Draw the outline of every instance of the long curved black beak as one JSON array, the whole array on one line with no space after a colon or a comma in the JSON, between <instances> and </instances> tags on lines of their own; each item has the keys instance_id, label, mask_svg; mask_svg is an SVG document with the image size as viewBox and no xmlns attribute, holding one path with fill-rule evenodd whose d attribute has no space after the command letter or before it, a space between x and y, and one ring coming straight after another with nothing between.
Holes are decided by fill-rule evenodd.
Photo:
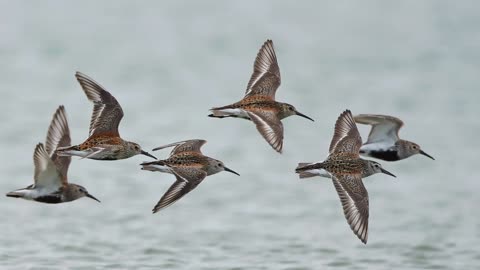
<instances>
[{"instance_id":1,"label":"long curved black beak","mask_svg":"<svg viewBox=\"0 0 480 270\"><path fill-rule=\"evenodd\" d=\"M433 157L424 152L425 151L420 150L419 153L432 159L433 160L435 160Z\"/></svg>"},{"instance_id":2,"label":"long curved black beak","mask_svg":"<svg viewBox=\"0 0 480 270\"><path fill-rule=\"evenodd\" d=\"M99 200L92 195L88 193L85 195L85 196L94 200L100 203L100 200Z\"/></svg>"},{"instance_id":3,"label":"long curved black beak","mask_svg":"<svg viewBox=\"0 0 480 270\"><path fill-rule=\"evenodd\" d=\"M239 176L241 175L236 172L224 166L224 170L226 171L237 175Z\"/></svg>"},{"instance_id":4,"label":"long curved black beak","mask_svg":"<svg viewBox=\"0 0 480 270\"><path fill-rule=\"evenodd\" d=\"M157 158L149 153L145 151L141 150L141 154L145 155L152 158L157 160Z\"/></svg>"},{"instance_id":5,"label":"long curved black beak","mask_svg":"<svg viewBox=\"0 0 480 270\"><path fill-rule=\"evenodd\" d=\"M392 176L396 178L397 177L393 174L382 168L380 168L381 172L388 175Z\"/></svg>"},{"instance_id":6,"label":"long curved black beak","mask_svg":"<svg viewBox=\"0 0 480 270\"><path fill-rule=\"evenodd\" d=\"M315 121L313 119L297 111L295 111L296 115L297 115L310 120L313 121Z\"/></svg>"}]
</instances>

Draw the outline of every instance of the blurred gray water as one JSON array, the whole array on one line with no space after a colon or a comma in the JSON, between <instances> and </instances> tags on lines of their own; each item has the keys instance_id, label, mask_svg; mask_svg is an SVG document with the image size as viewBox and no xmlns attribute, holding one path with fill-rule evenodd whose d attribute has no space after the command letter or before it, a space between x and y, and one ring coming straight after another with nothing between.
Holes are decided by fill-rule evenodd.
<instances>
[{"instance_id":1,"label":"blurred gray water","mask_svg":"<svg viewBox=\"0 0 480 270\"><path fill-rule=\"evenodd\" d=\"M146 149L183 139L202 138L209 140L203 150L205 154L222 160L242 176L222 173L209 177L198 188L171 207L153 216L150 211L175 178L170 175L140 171L138 164L148 158L140 156L114 162L73 159L69 181L83 185L103 203L85 199L61 205L46 205L0 196L0 269L476 269L480 266L479 169L478 165L480 38L480 3L472 1L433 1L313 1L309 2L245 1L108 2L90 1L4 1L0 2L0 120L1 126L0 189L3 193L32 184L33 174L32 152L36 143L44 141L49 122L58 104L66 105L74 144L86 139L92 107L73 76L77 69L91 76L107 88L121 102L125 115L119 130L125 139L139 142ZM319 178L301 182L293 172L299 161L319 161L326 157L336 117L347 107L354 113L379 113L399 116L406 124L400 136L419 143L436 161L420 156L394 163L384 163L384 167L399 177L395 179L376 174L365 181L370 197L369 244L363 245L351 232L343 215L338 197L330 181ZM315 119L313 123L297 116L284 120L285 131L284 154L276 154L260 136L252 123L235 119L213 119L206 117L209 108L237 101L243 96L257 51L268 37L274 40L282 77L277 99L288 102ZM365 140L369 129L361 126L362 135ZM155 153L159 157L166 157L169 150Z\"/></svg>"}]
</instances>

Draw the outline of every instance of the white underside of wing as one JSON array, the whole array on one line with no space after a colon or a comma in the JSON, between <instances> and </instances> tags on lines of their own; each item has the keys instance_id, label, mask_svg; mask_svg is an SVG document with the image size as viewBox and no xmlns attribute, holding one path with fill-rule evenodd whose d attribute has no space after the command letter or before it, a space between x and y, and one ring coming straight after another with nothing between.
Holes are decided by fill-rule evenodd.
<instances>
[{"instance_id":1,"label":"white underside of wing","mask_svg":"<svg viewBox=\"0 0 480 270\"><path fill-rule=\"evenodd\" d=\"M44 170L39 174L35 183L36 189L41 190L39 191L51 192L52 190L56 190L62 185L62 181L59 173L53 162L49 162L52 163L47 166L46 170Z\"/></svg>"},{"instance_id":2,"label":"white underside of wing","mask_svg":"<svg viewBox=\"0 0 480 270\"><path fill-rule=\"evenodd\" d=\"M250 119L250 118L247 112L241 109L236 108L234 109L227 109L215 110L216 114L227 116L233 116Z\"/></svg>"},{"instance_id":3,"label":"white underside of wing","mask_svg":"<svg viewBox=\"0 0 480 270\"><path fill-rule=\"evenodd\" d=\"M397 135L398 131L397 128L399 128L392 123L388 122L384 123L373 126L368 138L367 142L370 143L389 143L393 144L399 139Z\"/></svg>"}]
</instances>

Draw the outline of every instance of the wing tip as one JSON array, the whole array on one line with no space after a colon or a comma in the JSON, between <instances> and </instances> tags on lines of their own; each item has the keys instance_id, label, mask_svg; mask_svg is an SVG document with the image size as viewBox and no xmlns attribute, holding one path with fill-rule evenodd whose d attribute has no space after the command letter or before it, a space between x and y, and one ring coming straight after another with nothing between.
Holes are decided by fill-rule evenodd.
<instances>
[{"instance_id":1,"label":"wing tip","mask_svg":"<svg viewBox=\"0 0 480 270\"><path fill-rule=\"evenodd\" d=\"M45 152L44 144L40 142L36 145L34 152L36 155Z\"/></svg>"},{"instance_id":2,"label":"wing tip","mask_svg":"<svg viewBox=\"0 0 480 270\"><path fill-rule=\"evenodd\" d=\"M270 61L275 62L276 62L276 57L274 45L273 41L271 39L267 39L263 44L259 51L257 55L257 58L261 57L262 55L266 54L269 56L267 57Z\"/></svg>"},{"instance_id":3,"label":"wing tip","mask_svg":"<svg viewBox=\"0 0 480 270\"><path fill-rule=\"evenodd\" d=\"M393 116L389 115L377 114L358 114L353 117L355 122L362 124L369 125L375 125L380 124L383 122L388 122L393 123L401 127L405 124L404 123L400 118Z\"/></svg>"},{"instance_id":4,"label":"wing tip","mask_svg":"<svg viewBox=\"0 0 480 270\"><path fill-rule=\"evenodd\" d=\"M154 208L152 210L152 214L158 213L159 211L164 209L173 204L173 203L177 201L175 199L174 201L165 203L166 202L162 200L163 198L154 206Z\"/></svg>"},{"instance_id":5,"label":"wing tip","mask_svg":"<svg viewBox=\"0 0 480 270\"><path fill-rule=\"evenodd\" d=\"M283 146L277 147L272 146L274 150L280 154L284 153L283 152Z\"/></svg>"},{"instance_id":6,"label":"wing tip","mask_svg":"<svg viewBox=\"0 0 480 270\"><path fill-rule=\"evenodd\" d=\"M344 110L341 114L339 118L341 117L345 117L347 116L348 118L349 114L351 117L352 113L350 109L345 109L347 110Z\"/></svg>"},{"instance_id":7,"label":"wing tip","mask_svg":"<svg viewBox=\"0 0 480 270\"><path fill-rule=\"evenodd\" d=\"M84 73L80 72L81 71L76 71L75 74L76 79L80 82L84 80L88 80L88 81L92 80L89 76Z\"/></svg>"},{"instance_id":8,"label":"wing tip","mask_svg":"<svg viewBox=\"0 0 480 270\"><path fill-rule=\"evenodd\" d=\"M351 112L349 109L344 110L337 119L335 127L335 129L340 128L344 125L347 125L348 129L357 127L356 126L355 121Z\"/></svg>"},{"instance_id":9,"label":"wing tip","mask_svg":"<svg viewBox=\"0 0 480 270\"><path fill-rule=\"evenodd\" d=\"M273 40L272 39L268 39L264 42L263 46L272 46L273 48Z\"/></svg>"},{"instance_id":10,"label":"wing tip","mask_svg":"<svg viewBox=\"0 0 480 270\"><path fill-rule=\"evenodd\" d=\"M274 46L273 42L271 39L267 39L262 45L257 54L254 64L254 70L255 70L257 66L261 66L265 69L266 69L273 64L274 64L278 65Z\"/></svg>"},{"instance_id":11,"label":"wing tip","mask_svg":"<svg viewBox=\"0 0 480 270\"><path fill-rule=\"evenodd\" d=\"M368 228L369 227L365 228L365 233L360 235L357 235L357 236L361 241L362 243L366 245L368 240Z\"/></svg>"}]
</instances>

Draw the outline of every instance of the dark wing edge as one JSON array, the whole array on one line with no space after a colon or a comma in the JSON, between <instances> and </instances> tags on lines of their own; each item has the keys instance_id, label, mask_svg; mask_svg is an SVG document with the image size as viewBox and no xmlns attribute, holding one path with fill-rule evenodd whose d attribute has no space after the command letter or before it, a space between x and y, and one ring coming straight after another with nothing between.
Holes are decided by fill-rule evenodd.
<instances>
[{"instance_id":1,"label":"dark wing edge","mask_svg":"<svg viewBox=\"0 0 480 270\"><path fill-rule=\"evenodd\" d=\"M355 122L361 124L368 125L372 126L366 143L373 143L381 140L381 138L390 137L394 140L399 140L399 131L404 125L403 121L398 118L392 116L386 115L364 114L359 114L354 117Z\"/></svg>"},{"instance_id":2,"label":"dark wing edge","mask_svg":"<svg viewBox=\"0 0 480 270\"><path fill-rule=\"evenodd\" d=\"M351 229L364 244L366 244L368 239L368 229L369 207L368 193L362 182L360 173L357 175L333 175L332 180L341 202L345 217Z\"/></svg>"},{"instance_id":3,"label":"dark wing edge","mask_svg":"<svg viewBox=\"0 0 480 270\"><path fill-rule=\"evenodd\" d=\"M276 89L280 86L281 82L280 72L272 40L267 40L262 46L257 55L254 64L254 70L248 83L247 88L245 94L247 96L249 95L262 94L270 96L274 96ZM261 93L265 91L267 93Z\"/></svg>"},{"instance_id":4,"label":"dark wing edge","mask_svg":"<svg viewBox=\"0 0 480 270\"><path fill-rule=\"evenodd\" d=\"M284 137L283 125L279 119L272 113L269 114L270 117L267 116L265 112L257 112L247 111L248 114L257 127L257 129L264 138L270 145L271 147L279 153L282 153L283 143L283 135Z\"/></svg>"},{"instance_id":5,"label":"dark wing edge","mask_svg":"<svg viewBox=\"0 0 480 270\"><path fill-rule=\"evenodd\" d=\"M176 177L176 181L172 184L152 210L153 214L171 205L180 199L198 186L202 180L207 176L206 172L200 170L196 170L196 176L191 179L186 178L177 173L174 173Z\"/></svg>"},{"instance_id":6,"label":"dark wing edge","mask_svg":"<svg viewBox=\"0 0 480 270\"><path fill-rule=\"evenodd\" d=\"M88 99L94 103L94 106L90 123L90 130L89 134L90 136L103 133L110 133L119 136L118 127L120 122L123 117L123 110L118 102L104 87L88 76L80 72L76 72L75 76L80 84Z\"/></svg>"},{"instance_id":7,"label":"dark wing edge","mask_svg":"<svg viewBox=\"0 0 480 270\"><path fill-rule=\"evenodd\" d=\"M330 153L340 150L343 152L350 151L358 154L358 152L362 144L362 141L358 130L350 110L345 110L338 118L335 124L334 136L333 137L329 149ZM341 145L343 144L349 144L347 145Z\"/></svg>"}]
</instances>

